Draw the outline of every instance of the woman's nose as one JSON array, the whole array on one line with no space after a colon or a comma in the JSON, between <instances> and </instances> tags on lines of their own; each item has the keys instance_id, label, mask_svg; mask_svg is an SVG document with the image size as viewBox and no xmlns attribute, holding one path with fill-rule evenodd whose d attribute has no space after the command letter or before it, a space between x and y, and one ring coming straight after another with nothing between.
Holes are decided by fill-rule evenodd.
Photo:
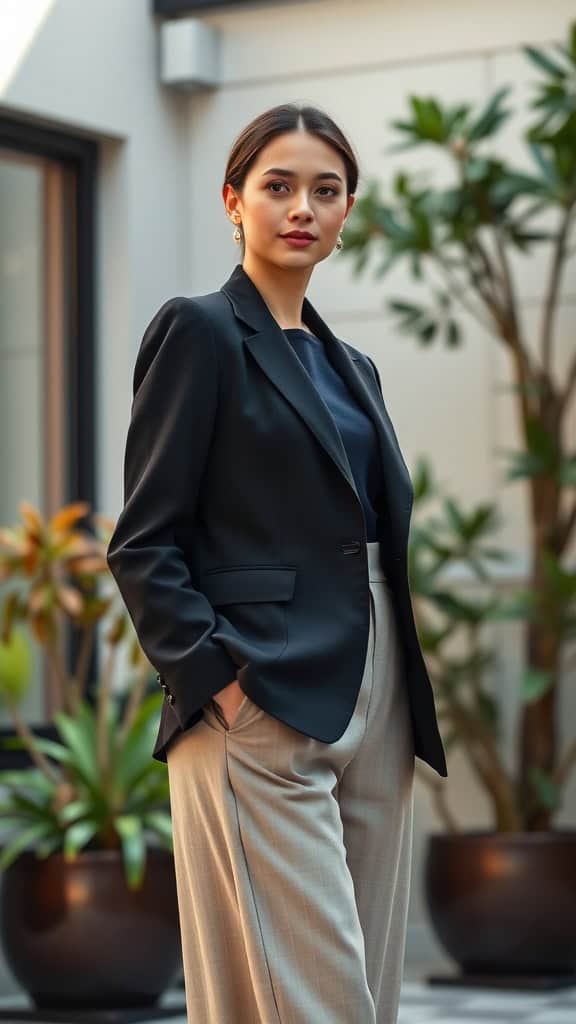
<instances>
[{"instance_id":1,"label":"woman's nose","mask_svg":"<svg viewBox=\"0 0 576 1024\"><path fill-rule=\"evenodd\" d=\"M309 199L307 193L298 194L295 201L293 213L300 216L304 215L309 216L312 212Z\"/></svg>"}]
</instances>

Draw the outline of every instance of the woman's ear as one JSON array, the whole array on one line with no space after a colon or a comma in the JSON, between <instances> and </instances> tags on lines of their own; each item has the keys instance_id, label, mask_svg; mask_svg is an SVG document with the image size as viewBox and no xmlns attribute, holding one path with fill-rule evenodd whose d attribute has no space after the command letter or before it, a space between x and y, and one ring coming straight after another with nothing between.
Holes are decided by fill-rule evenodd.
<instances>
[{"instance_id":1,"label":"woman's ear","mask_svg":"<svg viewBox=\"0 0 576 1024\"><path fill-rule=\"evenodd\" d=\"M355 194L350 194L347 198L347 203L346 216L343 223L342 228L344 225L345 221L353 206L356 198Z\"/></svg>"},{"instance_id":2,"label":"woman's ear","mask_svg":"<svg viewBox=\"0 0 576 1024\"><path fill-rule=\"evenodd\" d=\"M239 201L239 197L233 187L227 182L223 187L222 194L227 215L234 223L234 213L241 212L237 209Z\"/></svg>"}]
</instances>

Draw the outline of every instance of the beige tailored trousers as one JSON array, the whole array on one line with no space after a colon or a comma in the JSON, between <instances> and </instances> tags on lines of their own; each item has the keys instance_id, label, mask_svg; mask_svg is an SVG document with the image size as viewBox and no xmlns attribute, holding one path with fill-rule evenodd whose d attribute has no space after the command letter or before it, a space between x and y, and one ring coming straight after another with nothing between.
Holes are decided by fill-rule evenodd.
<instances>
[{"instance_id":1,"label":"beige tailored trousers","mask_svg":"<svg viewBox=\"0 0 576 1024\"><path fill-rule=\"evenodd\" d=\"M245 696L230 729L211 701L205 706L205 717L177 738L168 750L168 769L188 1024L396 1024L404 959L412 851L414 746L391 596L379 559L378 542L367 543L371 604L369 641L363 676L354 712L342 737L331 745L307 736L271 716Z\"/></svg>"}]
</instances>

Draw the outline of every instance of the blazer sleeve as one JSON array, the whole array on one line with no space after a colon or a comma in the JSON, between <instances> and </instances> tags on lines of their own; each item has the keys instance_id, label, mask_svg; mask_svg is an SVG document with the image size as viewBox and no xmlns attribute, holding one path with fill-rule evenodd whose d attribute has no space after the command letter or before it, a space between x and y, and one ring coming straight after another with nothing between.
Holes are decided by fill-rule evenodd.
<instances>
[{"instance_id":1,"label":"blazer sleeve","mask_svg":"<svg viewBox=\"0 0 576 1024\"><path fill-rule=\"evenodd\" d=\"M194 587L183 553L177 542L177 527L193 525L203 473L208 459L218 400L218 361L210 322L192 298L174 297L163 304L146 329L136 359L133 381L133 398L124 459L124 503L107 549L107 562L117 584L145 654L156 669L182 728L201 705L237 677L237 666L223 645L210 637L216 623L215 612L205 596Z\"/></svg>"}]
</instances>

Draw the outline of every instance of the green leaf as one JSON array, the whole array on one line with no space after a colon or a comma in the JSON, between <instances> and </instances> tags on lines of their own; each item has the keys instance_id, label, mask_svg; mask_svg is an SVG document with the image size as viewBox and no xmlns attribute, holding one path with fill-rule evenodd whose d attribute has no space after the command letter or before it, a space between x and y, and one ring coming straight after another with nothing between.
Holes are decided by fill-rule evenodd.
<instances>
[{"instance_id":1,"label":"green leaf","mask_svg":"<svg viewBox=\"0 0 576 1024\"><path fill-rule=\"evenodd\" d=\"M53 852L57 850L60 851L62 847L62 835L57 831L51 836L46 837L46 839L37 841L35 852L38 859L43 859L49 856Z\"/></svg>"},{"instance_id":2,"label":"green leaf","mask_svg":"<svg viewBox=\"0 0 576 1024\"><path fill-rule=\"evenodd\" d=\"M19 810L21 810L33 817L50 820L53 820L53 813L49 805L45 799L34 800L33 798L27 797L20 793L14 791L11 795L12 805Z\"/></svg>"},{"instance_id":3,"label":"green leaf","mask_svg":"<svg viewBox=\"0 0 576 1024\"><path fill-rule=\"evenodd\" d=\"M498 605L490 614L490 618L495 621L521 620L530 621L534 619L536 599L532 591L524 590L519 590L514 593L502 597Z\"/></svg>"},{"instance_id":4,"label":"green leaf","mask_svg":"<svg viewBox=\"0 0 576 1024\"><path fill-rule=\"evenodd\" d=\"M1 834L0 835L0 842L5 830L8 831L15 829L21 830L32 823L37 823L37 815L31 815L27 812L16 808L7 806L3 811L2 819L0 823Z\"/></svg>"},{"instance_id":5,"label":"green leaf","mask_svg":"<svg viewBox=\"0 0 576 1024\"><path fill-rule=\"evenodd\" d=\"M457 535L462 535L464 527L465 520L458 507L454 499L446 498L444 501L444 511L449 524Z\"/></svg>"},{"instance_id":6,"label":"green leaf","mask_svg":"<svg viewBox=\"0 0 576 1024\"><path fill-rule=\"evenodd\" d=\"M523 48L524 52L528 57L537 67L558 80L564 80L567 75L567 71L549 57L542 51L533 47L528 46Z\"/></svg>"},{"instance_id":7,"label":"green leaf","mask_svg":"<svg viewBox=\"0 0 576 1024\"><path fill-rule=\"evenodd\" d=\"M122 846L126 877L129 888L137 888L141 885L144 875L146 860L146 850L142 822L136 817L132 815L120 815L115 818L114 823L122 842Z\"/></svg>"},{"instance_id":8,"label":"green leaf","mask_svg":"<svg viewBox=\"0 0 576 1024\"><path fill-rule=\"evenodd\" d=\"M17 704L21 702L29 688L32 669L32 654L30 640L22 628L16 627L11 630L9 639L3 642L0 635L0 696Z\"/></svg>"},{"instance_id":9,"label":"green leaf","mask_svg":"<svg viewBox=\"0 0 576 1024\"><path fill-rule=\"evenodd\" d=\"M6 870L10 865L29 845L33 845L38 841L46 837L50 834L50 828L48 824L44 822L36 822L35 824L21 832L19 836L12 842L3 847L0 857L0 871Z\"/></svg>"},{"instance_id":10,"label":"green leaf","mask_svg":"<svg viewBox=\"0 0 576 1024\"><path fill-rule=\"evenodd\" d=\"M127 737L117 750L115 756L113 784L116 798L121 798L123 794L128 794L133 787L154 768L150 754L158 727L162 698L154 694L142 702L135 717Z\"/></svg>"},{"instance_id":11,"label":"green leaf","mask_svg":"<svg viewBox=\"0 0 576 1024\"><path fill-rule=\"evenodd\" d=\"M405 302L398 300L390 300L388 304L390 309L394 312L404 315L411 320L415 320L419 319L423 311L421 307Z\"/></svg>"},{"instance_id":12,"label":"green leaf","mask_svg":"<svg viewBox=\"0 0 576 1024\"><path fill-rule=\"evenodd\" d=\"M532 141L529 145L529 149L533 158L550 188L552 190L557 188L559 182L557 172L553 162L548 157L543 146Z\"/></svg>"},{"instance_id":13,"label":"green leaf","mask_svg":"<svg viewBox=\"0 0 576 1024\"><path fill-rule=\"evenodd\" d=\"M521 681L521 695L523 700L526 704L530 704L539 700L550 688L553 682L553 677L551 673L535 668L529 668L524 671Z\"/></svg>"},{"instance_id":14,"label":"green leaf","mask_svg":"<svg viewBox=\"0 0 576 1024\"><path fill-rule=\"evenodd\" d=\"M39 737L35 737L35 744L40 751L60 763L68 766L72 765L74 760L72 752L62 744L52 740Z\"/></svg>"},{"instance_id":15,"label":"green leaf","mask_svg":"<svg viewBox=\"0 0 576 1024\"><path fill-rule=\"evenodd\" d=\"M54 783L47 779L45 775L36 769L23 769L21 770L9 770L0 772L0 786L4 786L8 788L21 788L42 794L49 797L55 793L55 787Z\"/></svg>"},{"instance_id":16,"label":"green leaf","mask_svg":"<svg viewBox=\"0 0 576 1024\"><path fill-rule=\"evenodd\" d=\"M533 478L546 475L546 468L541 458L529 452L519 452L509 451L508 454L510 462L506 474L506 480L512 480L524 478Z\"/></svg>"},{"instance_id":17,"label":"green leaf","mask_svg":"<svg viewBox=\"0 0 576 1024\"><path fill-rule=\"evenodd\" d=\"M508 119L510 115L510 111L504 110L501 105L505 97L510 91L511 86L502 86L488 102L484 109L466 134L466 136L469 142L475 142L488 136L493 135L504 121Z\"/></svg>"},{"instance_id":18,"label":"green leaf","mask_svg":"<svg viewBox=\"0 0 576 1024\"><path fill-rule=\"evenodd\" d=\"M428 321L422 326L418 328L417 333L419 338L425 343L431 342L436 336L438 329L438 323L433 321Z\"/></svg>"},{"instance_id":19,"label":"green leaf","mask_svg":"<svg viewBox=\"0 0 576 1024\"><path fill-rule=\"evenodd\" d=\"M169 848L173 848L173 842L172 821L169 813L157 812L152 812L145 815L144 820L144 824L155 832Z\"/></svg>"},{"instance_id":20,"label":"green leaf","mask_svg":"<svg viewBox=\"0 0 576 1024\"><path fill-rule=\"evenodd\" d=\"M80 817L85 817L89 815L93 812L93 805L91 801L81 800L74 800L62 807L58 814L58 819L61 823L66 825Z\"/></svg>"},{"instance_id":21,"label":"green leaf","mask_svg":"<svg viewBox=\"0 0 576 1024\"><path fill-rule=\"evenodd\" d=\"M71 765L80 777L93 792L98 792L101 782L96 756L94 732L93 727L80 717L74 718L60 711L54 714L54 719L60 734L72 755Z\"/></svg>"},{"instance_id":22,"label":"green leaf","mask_svg":"<svg viewBox=\"0 0 576 1024\"><path fill-rule=\"evenodd\" d=\"M540 458L545 466L552 470L558 465L560 450L558 442L554 435L545 427L541 420L534 417L528 417L526 423L526 430L527 444L529 451Z\"/></svg>"},{"instance_id":23,"label":"green leaf","mask_svg":"<svg viewBox=\"0 0 576 1024\"><path fill-rule=\"evenodd\" d=\"M455 320L451 319L447 321L445 339L448 347L453 348L458 347L462 341L460 329L458 324Z\"/></svg>"},{"instance_id":24,"label":"green leaf","mask_svg":"<svg viewBox=\"0 0 576 1024\"><path fill-rule=\"evenodd\" d=\"M561 798L561 790L551 777L535 766L531 766L529 773L530 779L543 806L548 809L555 810L560 806Z\"/></svg>"},{"instance_id":25,"label":"green leaf","mask_svg":"<svg viewBox=\"0 0 576 1024\"><path fill-rule=\"evenodd\" d=\"M75 859L80 850L85 847L97 832L99 827L97 822L88 819L76 822L66 829L64 836L64 840L63 847L65 860L71 861Z\"/></svg>"},{"instance_id":26,"label":"green leaf","mask_svg":"<svg viewBox=\"0 0 576 1024\"><path fill-rule=\"evenodd\" d=\"M420 139L439 143L445 141L445 136L442 112L438 102L433 98L418 97L413 95L408 98L413 111L414 119L414 127Z\"/></svg>"},{"instance_id":27,"label":"green leaf","mask_svg":"<svg viewBox=\"0 0 576 1024\"><path fill-rule=\"evenodd\" d=\"M484 609L482 605L471 600L467 601L449 592L439 590L434 593L432 598L434 603L438 608L453 619L462 623L475 624L481 621L484 616Z\"/></svg>"}]
</instances>

